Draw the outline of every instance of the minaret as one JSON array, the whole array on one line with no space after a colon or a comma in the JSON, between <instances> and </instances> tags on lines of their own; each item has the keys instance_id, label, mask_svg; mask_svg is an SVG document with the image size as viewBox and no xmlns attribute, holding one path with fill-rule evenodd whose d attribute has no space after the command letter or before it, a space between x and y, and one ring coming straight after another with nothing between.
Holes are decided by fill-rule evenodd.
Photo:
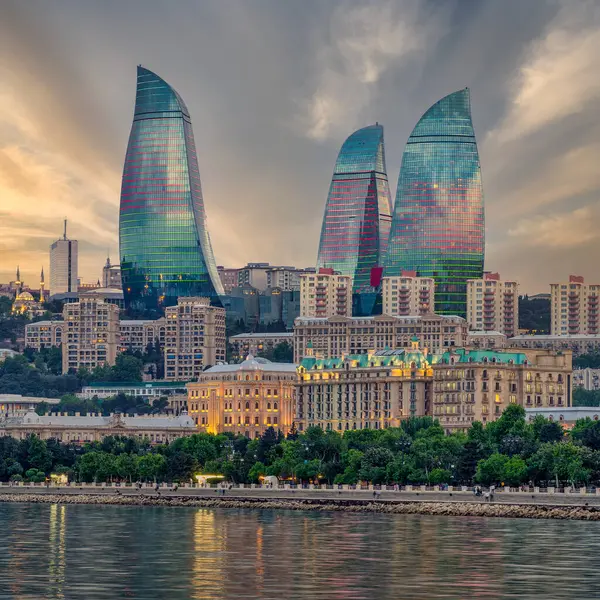
<instances>
[{"instance_id":1,"label":"minaret","mask_svg":"<svg viewBox=\"0 0 600 600\"><path fill-rule=\"evenodd\" d=\"M18 295L21 291L21 286L22 284L20 276L20 270L19 266L17 266L16 275L15 288L16 286L16 294Z\"/></svg>"},{"instance_id":2,"label":"minaret","mask_svg":"<svg viewBox=\"0 0 600 600\"><path fill-rule=\"evenodd\" d=\"M43 266L42 266L40 278L40 303L44 303L44 295L45 279Z\"/></svg>"}]
</instances>

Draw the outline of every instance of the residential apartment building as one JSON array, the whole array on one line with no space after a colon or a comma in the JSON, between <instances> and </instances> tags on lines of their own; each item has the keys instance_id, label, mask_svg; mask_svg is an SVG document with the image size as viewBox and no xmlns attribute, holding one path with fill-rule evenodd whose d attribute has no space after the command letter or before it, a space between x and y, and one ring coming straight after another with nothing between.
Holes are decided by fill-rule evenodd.
<instances>
[{"instance_id":1,"label":"residential apartment building","mask_svg":"<svg viewBox=\"0 0 600 600\"><path fill-rule=\"evenodd\" d=\"M225 308L211 306L209 298L193 297L180 297L176 306L166 307L165 312L165 319L166 323L164 349L165 355L165 380L190 381L199 376L206 367L225 361L226 338L225 333Z\"/></svg>"},{"instance_id":2,"label":"residential apartment building","mask_svg":"<svg viewBox=\"0 0 600 600\"><path fill-rule=\"evenodd\" d=\"M352 280L350 276L335 274L333 270L328 268L320 268L317 273L303 274L300 278L300 317L308 317L325 318L335 316L352 316Z\"/></svg>"},{"instance_id":3,"label":"residential apartment building","mask_svg":"<svg viewBox=\"0 0 600 600\"><path fill-rule=\"evenodd\" d=\"M225 292L227 294L229 294L233 288L238 286L238 277L239 269L233 268L228 268L221 266L217 266L217 271Z\"/></svg>"},{"instance_id":4,"label":"residential apartment building","mask_svg":"<svg viewBox=\"0 0 600 600\"><path fill-rule=\"evenodd\" d=\"M475 420L486 423L496 420L509 404L519 404L525 407L571 407L571 392L572 354L568 352L537 351L523 350L506 351L472 350L461 348L446 351L433 366L433 417L438 419L447 432L467 430Z\"/></svg>"},{"instance_id":5,"label":"residential apartment building","mask_svg":"<svg viewBox=\"0 0 600 600\"><path fill-rule=\"evenodd\" d=\"M410 347L412 337L417 336L425 347L433 354L439 354L453 347L461 347L466 345L468 329L465 319L457 316L446 316L429 314L409 317L381 315L370 317L345 317L315 318L299 317L294 323L294 358L296 362L306 355L308 344L312 344L315 356L325 358L341 357L350 354L364 354L368 352Z\"/></svg>"},{"instance_id":6,"label":"residential apartment building","mask_svg":"<svg viewBox=\"0 0 600 600\"><path fill-rule=\"evenodd\" d=\"M600 369L586 368L575 369L572 374L574 388L578 387L589 391L594 390L600 390Z\"/></svg>"},{"instance_id":7,"label":"residential apartment building","mask_svg":"<svg viewBox=\"0 0 600 600\"><path fill-rule=\"evenodd\" d=\"M102 276L102 287L105 288L118 289L122 289L122 285L121 272L120 265L112 265L108 256L106 262L103 267Z\"/></svg>"},{"instance_id":8,"label":"residential apartment building","mask_svg":"<svg viewBox=\"0 0 600 600\"><path fill-rule=\"evenodd\" d=\"M508 340L507 336L497 331L475 331L469 330L467 337L467 346L469 347L483 349L499 349L507 347Z\"/></svg>"},{"instance_id":9,"label":"residential apartment building","mask_svg":"<svg viewBox=\"0 0 600 600\"><path fill-rule=\"evenodd\" d=\"M238 280L237 287L250 286L260 291L267 289L267 272L271 267L269 263L248 263L247 265L238 270Z\"/></svg>"},{"instance_id":10,"label":"residential apartment building","mask_svg":"<svg viewBox=\"0 0 600 600\"><path fill-rule=\"evenodd\" d=\"M518 284L514 281L502 281L498 273L491 273L485 272L482 279L467 279L467 321L470 329L476 331L500 332L508 337L512 337L518 334Z\"/></svg>"},{"instance_id":11,"label":"residential apartment building","mask_svg":"<svg viewBox=\"0 0 600 600\"><path fill-rule=\"evenodd\" d=\"M246 333L230 336L228 341L232 349L233 358L237 360L242 359L250 354L254 356L266 351L270 351L276 346L282 343L287 343L293 346L293 332L282 332L280 333Z\"/></svg>"},{"instance_id":12,"label":"residential apartment building","mask_svg":"<svg viewBox=\"0 0 600 600\"><path fill-rule=\"evenodd\" d=\"M600 300L600 284L586 284L583 277L570 274L568 283L559 283L551 284L551 335L579 335L583 334L596 335L600 334L599 304Z\"/></svg>"},{"instance_id":13,"label":"residential apartment building","mask_svg":"<svg viewBox=\"0 0 600 600\"><path fill-rule=\"evenodd\" d=\"M32 323L25 324L25 346L39 351L44 348L55 347L59 346L62 342L62 337L64 326L64 321L40 321Z\"/></svg>"},{"instance_id":14,"label":"residential apartment building","mask_svg":"<svg viewBox=\"0 0 600 600\"><path fill-rule=\"evenodd\" d=\"M315 358L313 349L307 348L307 355L299 362L296 395L296 421L299 432L314 426L341 432L356 429L380 429L390 427L398 427L401 421L412 416L423 416L429 413L432 385L432 371L427 352L419 349L418 338L413 338L411 349L405 350L381 351L365 354L351 354L346 356L326 359Z\"/></svg>"},{"instance_id":15,"label":"residential apartment building","mask_svg":"<svg viewBox=\"0 0 600 600\"><path fill-rule=\"evenodd\" d=\"M582 334L578 335L519 335L507 340L508 347L514 348L543 349L557 351L572 351L574 357L583 354L600 352L600 334Z\"/></svg>"},{"instance_id":16,"label":"residential apartment building","mask_svg":"<svg viewBox=\"0 0 600 600\"><path fill-rule=\"evenodd\" d=\"M283 291L300 290L300 275L306 272L293 266L273 266L266 271L267 281L267 288L278 288Z\"/></svg>"},{"instance_id":17,"label":"residential apartment building","mask_svg":"<svg viewBox=\"0 0 600 600\"><path fill-rule=\"evenodd\" d=\"M119 323L119 352L129 351L145 353L149 344L156 344L157 340L161 347L164 347L166 332L166 318L161 318L154 320L121 320Z\"/></svg>"},{"instance_id":18,"label":"residential apartment building","mask_svg":"<svg viewBox=\"0 0 600 600\"><path fill-rule=\"evenodd\" d=\"M418 277L415 271L403 271L400 276L382 277L382 314L393 316L401 316L420 315L434 312L435 298L435 279L425 277Z\"/></svg>"},{"instance_id":19,"label":"residential apartment building","mask_svg":"<svg viewBox=\"0 0 600 600\"><path fill-rule=\"evenodd\" d=\"M62 360L63 373L84 368L91 370L98 366L114 365L117 353L119 340L119 309L116 305L105 302L93 294L88 295L82 294L79 302L66 304L63 309Z\"/></svg>"},{"instance_id":20,"label":"residential apartment building","mask_svg":"<svg viewBox=\"0 0 600 600\"><path fill-rule=\"evenodd\" d=\"M258 438L270 427L287 435L294 420L295 402L294 398L295 386L297 378L296 365L289 363L273 363L264 359L249 356L242 364L228 365L223 364L214 366L199 375L198 382L188 383L188 410L198 429L203 432L214 433L230 432L252 438Z\"/></svg>"}]
</instances>

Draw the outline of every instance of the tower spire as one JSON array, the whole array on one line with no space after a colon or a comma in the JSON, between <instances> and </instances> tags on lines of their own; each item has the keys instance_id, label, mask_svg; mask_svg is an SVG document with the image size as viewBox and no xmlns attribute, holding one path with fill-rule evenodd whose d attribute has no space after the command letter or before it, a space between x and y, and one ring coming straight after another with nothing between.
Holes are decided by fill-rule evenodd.
<instances>
[{"instance_id":1,"label":"tower spire","mask_svg":"<svg viewBox=\"0 0 600 600\"><path fill-rule=\"evenodd\" d=\"M65 217L64 222L64 230L63 239L66 240L67 240L67 220Z\"/></svg>"}]
</instances>

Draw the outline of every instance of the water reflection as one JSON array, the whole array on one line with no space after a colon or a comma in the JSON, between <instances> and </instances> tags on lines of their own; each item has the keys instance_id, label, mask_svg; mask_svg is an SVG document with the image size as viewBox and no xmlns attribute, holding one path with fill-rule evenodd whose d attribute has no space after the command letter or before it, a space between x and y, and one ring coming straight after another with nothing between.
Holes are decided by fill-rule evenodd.
<instances>
[{"instance_id":1,"label":"water reflection","mask_svg":"<svg viewBox=\"0 0 600 600\"><path fill-rule=\"evenodd\" d=\"M584 598L600 596L600 524L583 522L400 516L359 514L190 509L2 504L0 510L0 598L22 599L185 598L213 600L245 598L343 599L390 598Z\"/></svg>"}]
</instances>

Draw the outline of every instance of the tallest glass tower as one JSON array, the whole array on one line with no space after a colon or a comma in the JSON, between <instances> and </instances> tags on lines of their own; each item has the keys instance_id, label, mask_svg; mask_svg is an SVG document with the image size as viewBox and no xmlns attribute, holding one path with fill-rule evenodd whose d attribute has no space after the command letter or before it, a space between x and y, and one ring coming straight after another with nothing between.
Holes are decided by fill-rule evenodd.
<instances>
[{"instance_id":1,"label":"tallest glass tower","mask_svg":"<svg viewBox=\"0 0 600 600\"><path fill-rule=\"evenodd\" d=\"M481 171L476 139L472 123L469 90L464 89L444 97L426 111L411 133L403 154L384 272L386 276L400 275L403 270L416 271L418 275L435 279L435 313L466 316L466 280L482 277L484 257L484 213Z\"/></svg>"},{"instance_id":2,"label":"tallest glass tower","mask_svg":"<svg viewBox=\"0 0 600 600\"><path fill-rule=\"evenodd\" d=\"M223 290L218 274L208 233L194 138L189 111L179 94L168 84L153 72L139 66L137 73L137 87L134 117L124 165L120 205L119 235L122 278L125 303L127 307L156 310L176 303L179 296L208 296L214 304L219 304Z\"/></svg>"}]
</instances>

